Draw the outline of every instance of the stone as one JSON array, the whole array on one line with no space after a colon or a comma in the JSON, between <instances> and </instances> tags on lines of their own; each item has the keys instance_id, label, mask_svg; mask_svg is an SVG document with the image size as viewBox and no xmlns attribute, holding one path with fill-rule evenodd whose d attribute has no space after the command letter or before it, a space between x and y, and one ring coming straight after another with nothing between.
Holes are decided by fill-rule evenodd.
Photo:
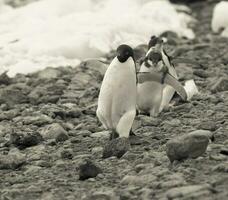
<instances>
[{"instance_id":1,"label":"stone","mask_svg":"<svg viewBox=\"0 0 228 200\"><path fill-rule=\"evenodd\" d=\"M14 106L15 104L19 104L28 102L28 98L26 94L20 89L10 85L9 86L2 89L0 89L0 104L4 103L10 106Z\"/></svg>"},{"instance_id":2,"label":"stone","mask_svg":"<svg viewBox=\"0 0 228 200\"><path fill-rule=\"evenodd\" d=\"M26 162L25 155L18 152L17 152L13 154L4 155L0 155L0 169L10 169L14 170L22 166Z\"/></svg>"},{"instance_id":3,"label":"stone","mask_svg":"<svg viewBox=\"0 0 228 200\"><path fill-rule=\"evenodd\" d=\"M97 166L90 160L85 160L85 162L79 165L79 180L85 180L87 179L96 177L99 173L102 173L102 170Z\"/></svg>"},{"instance_id":4,"label":"stone","mask_svg":"<svg viewBox=\"0 0 228 200\"><path fill-rule=\"evenodd\" d=\"M217 129L216 123L212 121L205 121L201 123L198 128L201 129L205 130L214 131Z\"/></svg>"},{"instance_id":5,"label":"stone","mask_svg":"<svg viewBox=\"0 0 228 200\"><path fill-rule=\"evenodd\" d=\"M112 191L97 191L92 194L83 198L82 200L92 200L90 199L97 200L120 200L120 198Z\"/></svg>"},{"instance_id":6,"label":"stone","mask_svg":"<svg viewBox=\"0 0 228 200\"><path fill-rule=\"evenodd\" d=\"M213 84L215 85L212 85L211 90L211 91L215 93L218 92L227 91L228 89L228 78L224 77L221 77L215 80L217 81Z\"/></svg>"},{"instance_id":7,"label":"stone","mask_svg":"<svg viewBox=\"0 0 228 200\"><path fill-rule=\"evenodd\" d=\"M127 175L121 180L121 184L124 185L132 185L139 186L143 187L144 185L149 184L156 180L157 178L156 176L149 174L145 175Z\"/></svg>"},{"instance_id":8,"label":"stone","mask_svg":"<svg viewBox=\"0 0 228 200\"><path fill-rule=\"evenodd\" d=\"M0 75L0 85L9 85L11 82L11 78L7 75L7 71L3 73Z\"/></svg>"},{"instance_id":9,"label":"stone","mask_svg":"<svg viewBox=\"0 0 228 200\"><path fill-rule=\"evenodd\" d=\"M117 158L121 158L130 148L130 142L128 138L118 138L114 139L108 142L104 147L103 154L103 158L107 158L109 157L116 156Z\"/></svg>"},{"instance_id":10,"label":"stone","mask_svg":"<svg viewBox=\"0 0 228 200\"><path fill-rule=\"evenodd\" d=\"M169 199L183 198L183 197L191 199L192 196L193 198L198 196L197 200L198 199L200 199L199 196L203 195L210 194L212 190L213 190L211 186L207 184L203 185L193 185L185 186L174 188L171 189L167 191L166 196Z\"/></svg>"},{"instance_id":11,"label":"stone","mask_svg":"<svg viewBox=\"0 0 228 200\"><path fill-rule=\"evenodd\" d=\"M10 143L14 145L16 147L20 149L25 149L25 148L37 145L43 141L43 137L37 132L29 132L27 133L11 133L10 136Z\"/></svg>"},{"instance_id":12,"label":"stone","mask_svg":"<svg viewBox=\"0 0 228 200\"><path fill-rule=\"evenodd\" d=\"M73 157L73 151L68 149L63 149L60 153L62 159L72 159Z\"/></svg>"},{"instance_id":13,"label":"stone","mask_svg":"<svg viewBox=\"0 0 228 200\"><path fill-rule=\"evenodd\" d=\"M53 119L46 115L42 114L34 116L27 116L23 118L23 124L27 125L30 124L36 125L38 126L42 126L46 124L52 123L53 121Z\"/></svg>"},{"instance_id":14,"label":"stone","mask_svg":"<svg viewBox=\"0 0 228 200\"><path fill-rule=\"evenodd\" d=\"M171 162L175 160L181 160L189 158L196 158L204 154L207 148L209 141L209 140L212 136L212 132L205 130L196 130L185 135L169 140L166 145L166 153Z\"/></svg>"},{"instance_id":15,"label":"stone","mask_svg":"<svg viewBox=\"0 0 228 200\"><path fill-rule=\"evenodd\" d=\"M90 137L94 138L98 138L102 137L105 138L109 138L110 134L109 133L111 132L107 131L102 131L100 132L96 132L91 134Z\"/></svg>"},{"instance_id":16,"label":"stone","mask_svg":"<svg viewBox=\"0 0 228 200\"><path fill-rule=\"evenodd\" d=\"M224 162L226 163L221 163L217 165L213 168L213 171L222 172L228 173L228 162Z\"/></svg>"},{"instance_id":17,"label":"stone","mask_svg":"<svg viewBox=\"0 0 228 200\"><path fill-rule=\"evenodd\" d=\"M58 123L55 123L48 125L46 127L45 126L41 132L41 136L42 135L44 139L55 139L57 143L58 142L62 142L68 139L69 137L66 130L59 124Z\"/></svg>"},{"instance_id":18,"label":"stone","mask_svg":"<svg viewBox=\"0 0 228 200\"><path fill-rule=\"evenodd\" d=\"M45 69L40 71L37 73L37 77L40 79L54 79L58 78L61 74L61 71L59 69L48 67L49 68L45 68Z\"/></svg>"}]
</instances>

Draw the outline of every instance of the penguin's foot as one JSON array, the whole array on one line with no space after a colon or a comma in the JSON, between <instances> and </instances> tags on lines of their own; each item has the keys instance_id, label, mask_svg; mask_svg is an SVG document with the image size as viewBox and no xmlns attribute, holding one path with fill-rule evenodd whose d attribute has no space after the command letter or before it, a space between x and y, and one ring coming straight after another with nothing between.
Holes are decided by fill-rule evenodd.
<instances>
[{"instance_id":1,"label":"penguin's foot","mask_svg":"<svg viewBox=\"0 0 228 200\"><path fill-rule=\"evenodd\" d=\"M121 158L130 148L130 142L128 138L122 137L121 138L117 138L110 141L104 146L103 154L103 158L108 158L114 156L118 157L116 158Z\"/></svg>"},{"instance_id":2,"label":"penguin's foot","mask_svg":"<svg viewBox=\"0 0 228 200\"><path fill-rule=\"evenodd\" d=\"M119 137L118 133L114 130L112 130L112 132L110 134L109 140L111 140L115 139Z\"/></svg>"}]
</instances>

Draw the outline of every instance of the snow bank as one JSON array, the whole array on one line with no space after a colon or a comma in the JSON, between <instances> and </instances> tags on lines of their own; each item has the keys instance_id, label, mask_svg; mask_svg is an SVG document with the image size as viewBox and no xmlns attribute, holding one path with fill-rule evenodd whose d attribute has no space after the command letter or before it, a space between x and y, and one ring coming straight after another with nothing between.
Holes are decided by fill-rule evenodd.
<instances>
[{"instance_id":1,"label":"snow bank","mask_svg":"<svg viewBox=\"0 0 228 200\"><path fill-rule=\"evenodd\" d=\"M218 32L221 28L225 28L224 29L222 33L222 36L228 37L228 3L227 1L223 1L216 4L216 6L214 8L212 20L212 29L214 32Z\"/></svg>"},{"instance_id":2,"label":"snow bank","mask_svg":"<svg viewBox=\"0 0 228 200\"><path fill-rule=\"evenodd\" d=\"M178 35L193 38L195 34L186 25L191 21L191 17L186 14L177 12L172 4L165 0L66 0L41 0L16 9L10 8L1 10L2 5L0 3L0 62L1 70L9 69L8 75L12 76L19 72L24 73L32 72L47 66L77 65L80 59L96 57L100 57L111 50L116 48L120 43L126 43L134 47L139 44L147 42L148 38L153 34L159 34L167 30L175 31Z\"/></svg>"}]
</instances>

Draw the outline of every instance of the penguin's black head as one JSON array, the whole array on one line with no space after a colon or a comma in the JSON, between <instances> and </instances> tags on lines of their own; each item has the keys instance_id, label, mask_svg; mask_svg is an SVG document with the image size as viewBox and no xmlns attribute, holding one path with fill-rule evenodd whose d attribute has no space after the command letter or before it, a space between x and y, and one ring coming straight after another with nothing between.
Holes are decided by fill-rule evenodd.
<instances>
[{"instance_id":1,"label":"penguin's black head","mask_svg":"<svg viewBox=\"0 0 228 200\"><path fill-rule=\"evenodd\" d=\"M150 49L152 47L156 46L158 44L162 44L163 42L164 41L160 38L155 36L152 36L148 44L148 49Z\"/></svg>"},{"instance_id":2,"label":"penguin's black head","mask_svg":"<svg viewBox=\"0 0 228 200\"><path fill-rule=\"evenodd\" d=\"M156 66L158 62L161 61L162 61L162 54L159 52L152 52L148 55L148 59L152 61Z\"/></svg>"},{"instance_id":3,"label":"penguin's black head","mask_svg":"<svg viewBox=\"0 0 228 200\"><path fill-rule=\"evenodd\" d=\"M134 56L133 49L129 46L125 44L120 45L117 49L117 59L120 60L118 61L122 63L127 61L129 57L132 57L134 61Z\"/></svg>"}]
</instances>

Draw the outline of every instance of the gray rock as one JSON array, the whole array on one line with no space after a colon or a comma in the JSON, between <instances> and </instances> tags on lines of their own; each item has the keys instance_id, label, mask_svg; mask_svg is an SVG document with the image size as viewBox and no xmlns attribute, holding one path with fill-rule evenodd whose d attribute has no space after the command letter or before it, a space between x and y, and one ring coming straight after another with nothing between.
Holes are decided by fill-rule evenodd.
<instances>
[{"instance_id":1,"label":"gray rock","mask_svg":"<svg viewBox=\"0 0 228 200\"><path fill-rule=\"evenodd\" d=\"M157 179L157 177L153 175L149 174L145 175L127 175L121 180L121 184L124 185L132 185L139 186L143 187L143 186L151 183Z\"/></svg>"},{"instance_id":2,"label":"gray rock","mask_svg":"<svg viewBox=\"0 0 228 200\"><path fill-rule=\"evenodd\" d=\"M201 129L205 130L214 131L217 129L216 123L212 121L204 121L206 122L202 122L199 126L198 128Z\"/></svg>"},{"instance_id":3,"label":"gray rock","mask_svg":"<svg viewBox=\"0 0 228 200\"><path fill-rule=\"evenodd\" d=\"M194 131L189 133L190 134L185 135L172 139L166 143L166 151L167 155L171 162L175 160L180 160L190 158L196 158L200 156L205 153L206 150L209 142L209 140L212 136L212 134L210 131L202 130L198 130Z\"/></svg>"},{"instance_id":4,"label":"gray rock","mask_svg":"<svg viewBox=\"0 0 228 200\"><path fill-rule=\"evenodd\" d=\"M222 163L217 165L213 168L213 171L223 172L228 173L228 162L224 162L226 163Z\"/></svg>"},{"instance_id":5,"label":"gray rock","mask_svg":"<svg viewBox=\"0 0 228 200\"><path fill-rule=\"evenodd\" d=\"M184 198L189 198L189 199L198 197L197 199L201 198L199 197L201 196L210 194L212 190L213 190L211 186L207 184L203 185L192 185L175 188L171 188L173 189L168 190L166 194L167 198L171 200L172 199L181 198L186 197Z\"/></svg>"},{"instance_id":6,"label":"gray rock","mask_svg":"<svg viewBox=\"0 0 228 200\"><path fill-rule=\"evenodd\" d=\"M44 139L55 139L57 143L58 142L61 142L67 140L69 137L66 130L59 124L58 123L55 123L48 125L46 127L45 126L41 132L41 136L42 135Z\"/></svg>"},{"instance_id":7,"label":"gray rock","mask_svg":"<svg viewBox=\"0 0 228 200\"><path fill-rule=\"evenodd\" d=\"M103 131L99 132L96 132L91 134L90 137L94 138L98 138L102 137L107 138L110 136L109 131Z\"/></svg>"},{"instance_id":8,"label":"gray rock","mask_svg":"<svg viewBox=\"0 0 228 200\"><path fill-rule=\"evenodd\" d=\"M220 77L219 79L216 79L216 81L212 87L211 86L211 91L215 93L216 92L227 91L228 89L228 78L224 77Z\"/></svg>"},{"instance_id":9,"label":"gray rock","mask_svg":"<svg viewBox=\"0 0 228 200\"><path fill-rule=\"evenodd\" d=\"M130 148L130 142L128 138L118 138L114 139L110 141L104 146L103 157L104 158L113 157L111 156L116 156L117 158L121 158Z\"/></svg>"},{"instance_id":10,"label":"gray rock","mask_svg":"<svg viewBox=\"0 0 228 200\"><path fill-rule=\"evenodd\" d=\"M22 166L24 163L25 165L26 160L24 155L18 152L17 153L5 155L0 155L0 169L13 169L13 170L18 168Z\"/></svg>"},{"instance_id":11,"label":"gray rock","mask_svg":"<svg viewBox=\"0 0 228 200\"><path fill-rule=\"evenodd\" d=\"M73 157L73 151L70 149L63 149L60 153L62 159L72 159Z\"/></svg>"},{"instance_id":12,"label":"gray rock","mask_svg":"<svg viewBox=\"0 0 228 200\"><path fill-rule=\"evenodd\" d=\"M0 89L0 104L4 103L10 106L14 106L15 104L19 104L28 102L28 98L26 94L26 90L29 88L25 88L23 91L23 88L17 88L16 86L12 85L9 86L2 89Z\"/></svg>"},{"instance_id":13,"label":"gray rock","mask_svg":"<svg viewBox=\"0 0 228 200\"><path fill-rule=\"evenodd\" d=\"M3 73L0 75L0 85L9 85L11 82L11 78L7 75L7 71Z\"/></svg>"},{"instance_id":14,"label":"gray rock","mask_svg":"<svg viewBox=\"0 0 228 200\"><path fill-rule=\"evenodd\" d=\"M84 163L80 164L79 167L79 180L85 180L87 179L96 177L99 173L102 173L102 170L91 161L89 160L85 160Z\"/></svg>"},{"instance_id":15,"label":"gray rock","mask_svg":"<svg viewBox=\"0 0 228 200\"><path fill-rule=\"evenodd\" d=\"M55 79L59 77L61 75L61 71L58 69L49 67L47 68L46 68L37 73L37 77L41 79Z\"/></svg>"},{"instance_id":16,"label":"gray rock","mask_svg":"<svg viewBox=\"0 0 228 200\"><path fill-rule=\"evenodd\" d=\"M46 124L49 124L53 122L53 119L46 115L42 114L35 116L27 116L22 119L23 120L23 124L27 125L30 124L36 125L38 126L42 126Z\"/></svg>"},{"instance_id":17,"label":"gray rock","mask_svg":"<svg viewBox=\"0 0 228 200\"><path fill-rule=\"evenodd\" d=\"M120 200L120 198L112 191L96 191L98 192L94 192L94 193L83 198L82 200L92 200L90 199L97 200Z\"/></svg>"},{"instance_id":18,"label":"gray rock","mask_svg":"<svg viewBox=\"0 0 228 200\"><path fill-rule=\"evenodd\" d=\"M42 136L37 132L20 133L14 133L14 132L10 134L10 143L17 147L17 148L22 149L29 147L34 146L42 142L43 140Z\"/></svg>"}]
</instances>

